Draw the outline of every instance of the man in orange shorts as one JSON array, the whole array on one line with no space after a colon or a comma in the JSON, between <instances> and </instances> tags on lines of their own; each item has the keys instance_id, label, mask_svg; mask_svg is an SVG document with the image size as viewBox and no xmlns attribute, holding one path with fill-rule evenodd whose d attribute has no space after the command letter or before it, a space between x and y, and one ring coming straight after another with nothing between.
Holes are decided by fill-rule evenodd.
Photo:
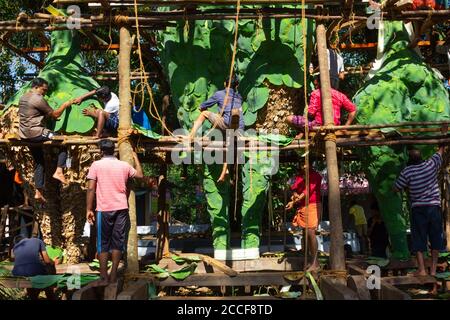
<instances>
[{"instance_id":1,"label":"man in orange shorts","mask_svg":"<svg viewBox=\"0 0 450 320\"><path fill-rule=\"evenodd\" d=\"M304 228L307 239L310 253L313 258L313 261L307 271L315 271L320 267L317 256L318 246L316 236L316 230L318 226L319 219L319 215L321 211L321 194L320 194L322 178L319 173L309 167L309 204L306 208L305 197L306 197L305 178L305 168L302 166L291 188L294 192L289 203L285 206L288 210L296 207L296 214L293 221L293 225Z\"/></svg>"}]
</instances>

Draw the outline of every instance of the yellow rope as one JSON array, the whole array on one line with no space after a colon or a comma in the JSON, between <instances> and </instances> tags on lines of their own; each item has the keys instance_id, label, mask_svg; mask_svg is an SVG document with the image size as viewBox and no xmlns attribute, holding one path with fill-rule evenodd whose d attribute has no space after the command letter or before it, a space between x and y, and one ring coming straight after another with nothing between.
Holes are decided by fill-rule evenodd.
<instances>
[{"instance_id":1,"label":"yellow rope","mask_svg":"<svg viewBox=\"0 0 450 320\"><path fill-rule=\"evenodd\" d=\"M228 102L229 95L229 91L231 86L232 79L234 71L235 59L237 51L237 46L238 34L239 24L240 4L240 0L237 0L236 9L235 24L235 28L233 48L232 57L230 67L229 76L229 80L227 84L225 97L224 100L222 107L220 111L220 116L222 117L226 106ZM213 126L205 135L205 137L208 137L213 131L217 126L219 122L219 120L216 116Z\"/></svg>"},{"instance_id":2,"label":"yellow rope","mask_svg":"<svg viewBox=\"0 0 450 320\"><path fill-rule=\"evenodd\" d=\"M138 70L140 75L140 82L136 85L135 90L132 90L133 94L132 102L134 107L136 99L136 95L140 93L141 97L141 102L140 107L137 112L141 111L144 105L146 91L149 95L150 99L150 103L149 112L152 117L159 121L164 129L168 134L173 136L173 133L168 128L162 119L156 106L153 96L153 92L151 87L145 75L145 66L142 58L141 43L140 38L141 40L138 18L138 11L137 2L138 1L134 0L135 21L136 27L137 44L138 46L139 66Z\"/></svg>"}]
</instances>

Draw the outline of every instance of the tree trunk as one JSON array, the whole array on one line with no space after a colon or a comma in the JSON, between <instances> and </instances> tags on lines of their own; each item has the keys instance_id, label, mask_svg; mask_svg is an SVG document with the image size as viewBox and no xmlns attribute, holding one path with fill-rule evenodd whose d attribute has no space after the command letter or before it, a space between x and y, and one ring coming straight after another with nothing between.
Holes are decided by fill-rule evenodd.
<instances>
[{"instance_id":1,"label":"tree trunk","mask_svg":"<svg viewBox=\"0 0 450 320\"><path fill-rule=\"evenodd\" d=\"M329 201L329 214L331 231L330 259L331 269L336 270L345 270L345 261L344 252L343 233L341 215L340 190L339 185L339 176L336 149L336 137L334 133L328 133L325 138L326 160L327 166L329 191L328 195ZM317 37L317 42L319 61L321 89L321 99L325 125L334 124L333 116L329 70L327 53L326 36L326 30L323 24L319 24L316 29Z\"/></svg>"},{"instance_id":2,"label":"tree trunk","mask_svg":"<svg viewBox=\"0 0 450 320\"><path fill-rule=\"evenodd\" d=\"M119 118L119 128L118 132L119 140L119 149L120 159L127 162L131 165L135 165L132 156L133 149L128 139L126 139L128 131L131 127L131 111L130 76L130 63L131 41L130 33L126 27L120 27L120 42L119 65L119 97L120 101ZM136 214L135 194L133 190L131 190L129 196L130 231L128 236L127 259L127 271L130 273L139 273L137 237Z\"/></svg>"}]
</instances>

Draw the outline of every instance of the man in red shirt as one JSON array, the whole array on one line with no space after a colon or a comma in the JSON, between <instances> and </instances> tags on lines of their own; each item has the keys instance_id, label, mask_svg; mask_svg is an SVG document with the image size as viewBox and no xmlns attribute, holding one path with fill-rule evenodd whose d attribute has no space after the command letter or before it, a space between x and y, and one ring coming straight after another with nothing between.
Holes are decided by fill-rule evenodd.
<instances>
[{"instance_id":1,"label":"man in red shirt","mask_svg":"<svg viewBox=\"0 0 450 320\"><path fill-rule=\"evenodd\" d=\"M346 96L346 95L332 88L331 89L332 105L333 111L334 125L341 125L341 109L348 111L348 116L345 125L350 125L353 121L356 115L356 107ZM316 89L311 93L309 106L308 109L308 113L309 127L318 126L323 125L323 118L321 96L320 85L318 77L315 77L314 82ZM304 128L306 121L305 117L301 115L289 115L286 121L292 126L300 128Z\"/></svg>"},{"instance_id":2,"label":"man in red shirt","mask_svg":"<svg viewBox=\"0 0 450 320\"><path fill-rule=\"evenodd\" d=\"M93 224L97 219L97 251L99 255L100 269L100 273L101 279L97 285L108 285L109 282L114 283L117 279L117 270L122 254L125 249L127 234L130 225L128 209L128 198L129 192L128 183L131 178L143 178L143 174L141 166L136 153L133 152L133 156L136 167L136 170L126 162L121 161L114 156L115 145L111 140L100 140L99 146L102 154L102 159L95 161L91 166L87 178L89 183L87 193L86 216L88 223ZM109 279L108 280L107 264L110 251L112 256L112 267ZM96 196L96 205L97 217L95 218L93 207L94 201L94 193Z\"/></svg>"},{"instance_id":3,"label":"man in red shirt","mask_svg":"<svg viewBox=\"0 0 450 320\"><path fill-rule=\"evenodd\" d=\"M309 203L307 208L306 206L305 199L307 191L305 187L305 168L302 166L291 188L294 192L289 203L285 207L289 210L296 207L296 214L293 221L294 226L303 228L307 238L311 256L313 257L313 261L307 271L314 271L320 268L317 257L318 246L316 236L316 231L319 221L319 215L322 209L321 202L321 184L322 178L319 173L309 167Z\"/></svg>"}]
</instances>

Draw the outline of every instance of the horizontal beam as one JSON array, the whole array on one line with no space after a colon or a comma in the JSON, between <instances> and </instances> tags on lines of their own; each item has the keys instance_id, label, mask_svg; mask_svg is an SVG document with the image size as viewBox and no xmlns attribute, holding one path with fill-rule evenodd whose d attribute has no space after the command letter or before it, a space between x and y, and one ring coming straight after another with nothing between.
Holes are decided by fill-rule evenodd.
<instances>
[{"instance_id":1,"label":"horizontal beam","mask_svg":"<svg viewBox=\"0 0 450 320\"><path fill-rule=\"evenodd\" d=\"M182 6L195 4L200 5L216 5L220 6L227 5L236 5L236 0L136 0L136 3L141 4L145 4L149 6ZM300 1L292 0L241 0L241 5L254 5L263 4L267 5L269 4L273 5L276 1L276 4L298 4ZM99 4L100 1L88 0L54 0L53 3L56 4ZM341 2L337 1L311 0L305 0L306 5L307 4L321 5L325 4L330 5L332 4L337 5ZM134 4L134 0L108 0L107 2L111 5L118 4Z\"/></svg>"}]
</instances>

